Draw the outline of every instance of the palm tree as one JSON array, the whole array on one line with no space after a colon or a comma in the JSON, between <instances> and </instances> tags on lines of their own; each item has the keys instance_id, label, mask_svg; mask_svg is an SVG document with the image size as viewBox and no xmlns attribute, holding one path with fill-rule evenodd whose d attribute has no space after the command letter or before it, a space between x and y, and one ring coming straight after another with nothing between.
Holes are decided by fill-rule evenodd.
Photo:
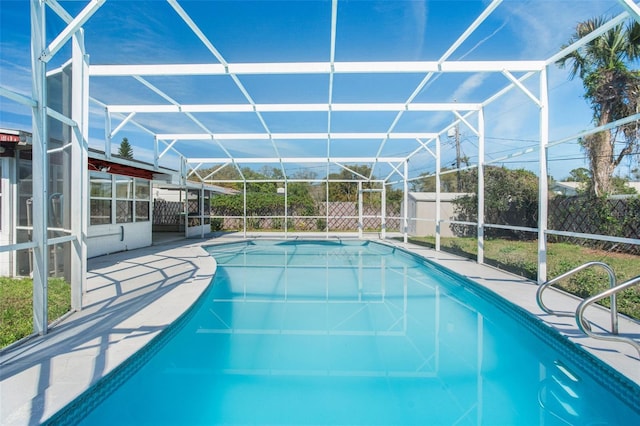
<instances>
[{"instance_id":1,"label":"palm tree","mask_svg":"<svg viewBox=\"0 0 640 426\"><path fill-rule=\"evenodd\" d=\"M640 24L632 20L627 25L619 24L556 62L562 67L570 63L570 80L578 75L584 83L585 97L589 102L593 111L594 122L598 127L640 112L640 72L629 69L629 65L640 57ZM611 192L611 177L615 169L625 157L638 150L639 124L635 121L612 130L599 132L583 138L580 142L588 157L592 176L590 190L593 195L599 196ZM579 40L605 23L604 18L595 18L578 24L575 32L569 41L569 45ZM616 152L616 142L621 146Z\"/></svg>"}]
</instances>

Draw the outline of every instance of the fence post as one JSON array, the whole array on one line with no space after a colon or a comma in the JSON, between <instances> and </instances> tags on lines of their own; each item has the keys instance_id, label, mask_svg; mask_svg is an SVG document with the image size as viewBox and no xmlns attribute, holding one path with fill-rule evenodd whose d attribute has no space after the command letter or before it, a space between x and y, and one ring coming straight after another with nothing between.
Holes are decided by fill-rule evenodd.
<instances>
[{"instance_id":1,"label":"fence post","mask_svg":"<svg viewBox=\"0 0 640 426\"><path fill-rule=\"evenodd\" d=\"M362 181L359 180L358 183L358 236L361 240L363 237L363 229L364 225L363 218L363 198L362 185Z\"/></svg>"}]
</instances>

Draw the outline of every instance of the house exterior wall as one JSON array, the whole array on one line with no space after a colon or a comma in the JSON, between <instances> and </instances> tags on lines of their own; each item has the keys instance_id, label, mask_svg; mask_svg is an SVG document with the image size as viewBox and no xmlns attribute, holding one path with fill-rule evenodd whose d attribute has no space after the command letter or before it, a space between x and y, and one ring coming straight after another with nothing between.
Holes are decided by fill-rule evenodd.
<instances>
[{"instance_id":1,"label":"house exterior wall","mask_svg":"<svg viewBox=\"0 0 640 426\"><path fill-rule=\"evenodd\" d=\"M92 257L121 251L128 250L150 246L152 243L152 225L150 220L145 222L138 222L117 224L99 225L89 226L88 231L87 256Z\"/></svg>"},{"instance_id":2,"label":"house exterior wall","mask_svg":"<svg viewBox=\"0 0 640 426\"><path fill-rule=\"evenodd\" d=\"M24 207L24 200L31 197L29 180L18 185L17 157L0 157L0 244L7 245L27 241L29 225L23 217L28 207ZM114 252L139 248L152 245L152 210L149 206L149 219L142 221L93 225L88 226L87 257L93 257ZM0 252L0 276L28 276L31 272L30 254L28 250ZM68 263L68 245L63 245L63 257L58 256L57 260L62 265L51 265L54 271L58 269L64 272L68 268L63 264ZM50 224L50 226L67 227L71 216L67 211L69 206L65 205L60 215L66 219L64 224ZM30 160L20 160L31 169ZM113 203L117 203L118 197L114 193ZM18 213L19 203L22 210L21 217ZM21 230L15 230L18 225L22 226Z\"/></svg>"},{"instance_id":3,"label":"house exterior wall","mask_svg":"<svg viewBox=\"0 0 640 426\"><path fill-rule=\"evenodd\" d=\"M15 160L11 157L1 157L0 163L0 245L8 245L13 243L13 231L15 211L13 196L15 184ZM14 275L13 266L13 252L8 251L6 252L0 252L0 276L9 276Z\"/></svg>"},{"instance_id":4,"label":"house exterior wall","mask_svg":"<svg viewBox=\"0 0 640 426\"><path fill-rule=\"evenodd\" d=\"M89 173L86 200L88 211L87 244L87 256L92 257L114 252L139 248L152 245L153 195L151 182L155 179L162 181L172 177L175 171L163 169L166 173L159 173L149 164L143 162L105 159L100 152L90 151L86 166ZM33 171L31 133L0 128L0 245L6 246L28 242L32 239L33 204L32 177ZM67 236L72 228L72 222L78 213L71 210L72 186L76 184L71 178L71 159L67 150L61 149L49 155L48 188L47 206L49 235L50 239ZM29 276L32 272L32 258L30 249L0 251L0 276ZM71 242L50 244L49 271L70 281ZM202 187L200 196L197 213L200 219L192 233L197 236L210 231L209 207L208 203L211 189ZM50 147L61 148L69 137L64 127L60 128L59 123L50 128Z\"/></svg>"},{"instance_id":5,"label":"house exterior wall","mask_svg":"<svg viewBox=\"0 0 640 426\"><path fill-rule=\"evenodd\" d=\"M129 250L152 245L152 218L153 212L151 206L151 183L148 179L112 174L100 171L89 173L89 224L88 229L87 256L92 257L120 251Z\"/></svg>"}]
</instances>

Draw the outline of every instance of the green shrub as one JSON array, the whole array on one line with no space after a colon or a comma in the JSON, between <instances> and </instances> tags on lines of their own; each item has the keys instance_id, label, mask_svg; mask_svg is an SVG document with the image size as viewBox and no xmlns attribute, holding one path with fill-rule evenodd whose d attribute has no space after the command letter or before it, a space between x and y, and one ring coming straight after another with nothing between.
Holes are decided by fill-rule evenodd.
<instances>
[{"instance_id":1,"label":"green shrub","mask_svg":"<svg viewBox=\"0 0 640 426\"><path fill-rule=\"evenodd\" d=\"M212 218L210 223L211 225L211 231L214 232L218 231L222 231L223 229L224 220L221 218Z\"/></svg>"}]
</instances>

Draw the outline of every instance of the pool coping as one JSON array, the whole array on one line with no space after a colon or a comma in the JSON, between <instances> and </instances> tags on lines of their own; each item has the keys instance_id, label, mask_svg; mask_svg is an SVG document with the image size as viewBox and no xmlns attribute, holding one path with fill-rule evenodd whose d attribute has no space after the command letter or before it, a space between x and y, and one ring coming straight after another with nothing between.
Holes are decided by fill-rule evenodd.
<instances>
[{"instance_id":1,"label":"pool coping","mask_svg":"<svg viewBox=\"0 0 640 426\"><path fill-rule=\"evenodd\" d=\"M49 418L143 347L174 321L182 316L206 289L215 271L215 262L201 246L263 238L278 239L277 234L251 235L246 239L239 235L227 234L213 239L181 241L90 259L84 310L70 315L53 328L49 334L35 338L0 354L0 425L37 424ZM392 240L381 241L419 255L475 282L524 309L640 386L640 361L634 348L627 344L592 339L580 333L573 319L548 315L540 310L535 299L537 284L521 277L447 253L416 245ZM552 289L544 296L550 306L577 306L579 299ZM599 327L606 327L610 315L603 309L592 309L588 318ZM620 332L640 335L640 323L620 317ZM320 239L324 236L304 236L303 239ZM341 238L358 239L351 236Z\"/></svg>"}]
</instances>

